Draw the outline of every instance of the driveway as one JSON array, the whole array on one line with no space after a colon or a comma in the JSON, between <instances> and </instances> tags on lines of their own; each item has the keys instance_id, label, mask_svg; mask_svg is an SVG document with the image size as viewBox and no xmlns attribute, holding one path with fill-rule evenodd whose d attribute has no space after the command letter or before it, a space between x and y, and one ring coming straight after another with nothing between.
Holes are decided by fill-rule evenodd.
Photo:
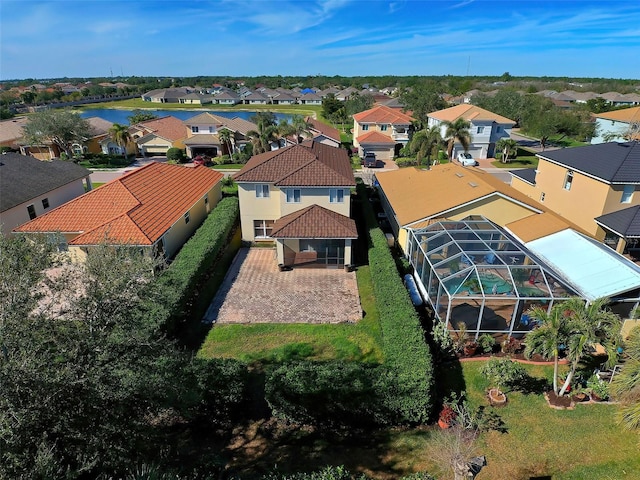
<instances>
[{"instance_id":1,"label":"driveway","mask_svg":"<svg viewBox=\"0 0 640 480\"><path fill-rule=\"evenodd\" d=\"M342 269L296 268L290 271L279 272L274 248L242 248L238 253L221 286L205 315L203 322L224 324L235 323L328 323L355 322L362 318L362 310L360 305L355 272L346 272Z\"/></svg>"}]
</instances>

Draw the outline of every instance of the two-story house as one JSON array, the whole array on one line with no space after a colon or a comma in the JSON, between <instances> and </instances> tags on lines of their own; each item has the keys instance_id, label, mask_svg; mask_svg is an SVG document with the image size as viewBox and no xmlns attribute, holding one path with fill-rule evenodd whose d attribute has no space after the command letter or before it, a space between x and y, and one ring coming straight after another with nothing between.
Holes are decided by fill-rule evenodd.
<instances>
[{"instance_id":1,"label":"two-story house","mask_svg":"<svg viewBox=\"0 0 640 480\"><path fill-rule=\"evenodd\" d=\"M129 132L135 143L139 152L144 156L165 155L169 148L184 148L183 140L186 138L186 130L181 120L172 116L163 117L138 123L130 127Z\"/></svg>"},{"instance_id":2,"label":"two-story house","mask_svg":"<svg viewBox=\"0 0 640 480\"><path fill-rule=\"evenodd\" d=\"M238 117L228 118L216 115L207 112L195 116L184 121L187 137L184 141L187 156L192 158L198 155L208 155L214 157L225 154L229 155L249 142L247 134L250 131L257 131L258 127L253 123ZM219 132L224 129L231 131L231 138L227 141L220 138Z\"/></svg>"},{"instance_id":3,"label":"two-story house","mask_svg":"<svg viewBox=\"0 0 640 480\"><path fill-rule=\"evenodd\" d=\"M594 115L596 124L596 134L591 140L591 144L598 144L613 141L640 140L640 107L633 107Z\"/></svg>"},{"instance_id":4,"label":"two-story house","mask_svg":"<svg viewBox=\"0 0 640 480\"><path fill-rule=\"evenodd\" d=\"M486 159L494 156L496 142L502 138L509 138L511 130L516 122L507 118L476 106L468 104L462 104L435 112L428 114L428 127L439 126L441 130L441 135L446 139L447 122L452 122L460 118L464 119L470 123L471 142L467 151L476 159ZM457 141L454 146L453 157L463 151L462 147Z\"/></svg>"},{"instance_id":5,"label":"two-story house","mask_svg":"<svg viewBox=\"0 0 640 480\"><path fill-rule=\"evenodd\" d=\"M378 160L390 160L397 156L401 148L409 142L409 133L413 118L399 110L385 106L378 106L371 109L353 115L354 123L353 132L354 146L358 148L359 155L363 157L366 152L373 152Z\"/></svg>"},{"instance_id":6,"label":"two-story house","mask_svg":"<svg viewBox=\"0 0 640 480\"><path fill-rule=\"evenodd\" d=\"M352 264L352 241L358 237L355 223L350 217L350 189L356 186L347 151L314 141L305 142L254 156L246 164L234 177L238 187L242 235L243 240L249 242L275 242L278 264L284 266L309 264L333 267Z\"/></svg>"},{"instance_id":7,"label":"two-story house","mask_svg":"<svg viewBox=\"0 0 640 480\"><path fill-rule=\"evenodd\" d=\"M640 216L636 218L640 202L640 194L635 193L640 187L640 144L636 142L619 143L614 142L549 151L538 154L539 162L537 169L512 170L512 186L528 196L540 202L620 253L632 253L640 247Z\"/></svg>"}]
</instances>

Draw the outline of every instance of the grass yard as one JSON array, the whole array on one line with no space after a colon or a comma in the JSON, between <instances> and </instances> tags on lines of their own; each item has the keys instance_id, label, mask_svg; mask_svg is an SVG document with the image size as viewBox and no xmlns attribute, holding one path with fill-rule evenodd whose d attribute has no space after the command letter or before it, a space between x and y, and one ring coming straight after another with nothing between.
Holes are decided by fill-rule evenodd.
<instances>
[{"instance_id":1,"label":"grass yard","mask_svg":"<svg viewBox=\"0 0 640 480\"><path fill-rule=\"evenodd\" d=\"M508 433L489 432L482 436L478 444L478 453L486 455L488 464L478 476L478 480L491 479L527 480L540 477L555 480L602 479L640 479L639 435L621 429L615 422L616 405L592 404L579 405L573 410L555 410L548 407L541 393L525 394L511 391L508 395L509 402L505 407L496 410L507 426ZM435 474L442 473L436 464L430 462L430 450L438 448L438 438L448 432L414 431L392 433L388 446L390 459L397 468L425 470ZM475 405L487 405L484 394L489 384L479 370L485 362L466 362L461 365L457 364L439 372L439 379L448 379L449 386L465 386L469 401ZM527 370L530 376L551 381L552 367L526 365Z\"/></svg>"},{"instance_id":2,"label":"grass yard","mask_svg":"<svg viewBox=\"0 0 640 480\"><path fill-rule=\"evenodd\" d=\"M277 362L303 358L317 360L340 359L378 363L382 361L380 326L368 266L360 266L356 273L361 304L366 316L356 324L263 324L241 325L217 325L212 328L199 352L200 356L208 358L219 357L228 357L250 362Z\"/></svg>"},{"instance_id":3,"label":"grass yard","mask_svg":"<svg viewBox=\"0 0 640 480\"><path fill-rule=\"evenodd\" d=\"M520 168L537 168L539 160L537 156L532 151L522 148L518 148L517 157L513 159L508 163L502 163L501 161L497 160L491 163L494 167L507 169Z\"/></svg>"}]
</instances>

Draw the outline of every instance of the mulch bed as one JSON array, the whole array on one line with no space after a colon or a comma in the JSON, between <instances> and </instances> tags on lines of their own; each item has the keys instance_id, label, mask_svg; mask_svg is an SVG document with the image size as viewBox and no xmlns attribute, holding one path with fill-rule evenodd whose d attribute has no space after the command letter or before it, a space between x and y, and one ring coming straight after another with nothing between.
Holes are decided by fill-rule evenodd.
<instances>
[{"instance_id":1,"label":"mulch bed","mask_svg":"<svg viewBox=\"0 0 640 480\"><path fill-rule=\"evenodd\" d=\"M554 391L548 391L550 392L545 392L544 396L548 403L550 407L558 409L574 409L574 403L571 397L567 396L557 396Z\"/></svg>"}]
</instances>

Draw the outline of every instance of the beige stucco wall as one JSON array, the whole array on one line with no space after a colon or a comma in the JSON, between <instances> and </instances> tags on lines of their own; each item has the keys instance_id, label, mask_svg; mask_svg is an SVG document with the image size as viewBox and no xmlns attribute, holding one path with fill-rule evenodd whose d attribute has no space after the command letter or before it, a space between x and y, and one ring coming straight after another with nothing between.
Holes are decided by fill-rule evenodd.
<instances>
[{"instance_id":1,"label":"beige stucco wall","mask_svg":"<svg viewBox=\"0 0 640 480\"><path fill-rule=\"evenodd\" d=\"M5 211L0 214L0 232L3 234L8 234L15 228L29 221L30 220L27 207L33 203L37 216L39 216L85 193L84 187L82 179L80 179L34 198ZM49 200L49 209L44 209L41 201L46 198Z\"/></svg>"},{"instance_id":2,"label":"beige stucco wall","mask_svg":"<svg viewBox=\"0 0 640 480\"><path fill-rule=\"evenodd\" d=\"M255 192L255 183L239 183L238 189L242 235L244 241L254 241L254 220L276 220L284 216L312 205L318 205L348 217L350 216L350 188L344 188L344 201L340 203L330 203L330 188L301 188L301 201L297 203L286 203L286 192L270 184L269 198L257 198Z\"/></svg>"},{"instance_id":3,"label":"beige stucco wall","mask_svg":"<svg viewBox=\"0 0 640 480\"><path fill-rule=\"evenodd\" d=\"M378 132L388 137L393 140L392 133L393 135L393 126L390 124L368 124L368 129L364 131L361 124L354 120L353 137L353 143L355 147L359 147L360 145L357 139L360 136L372 132ZM382 131L382 125L387 125L387 131Z\"/></svg>"},{"instance_id":4,"label":"beige stucco wall","mask_svg":"<svg viewBox=\"0 0 640 480\"><path fill-rule=\"evenodd\" d=\"M515 189L535 200L540 201L540 192L535 186L528 183L516 176L512 176L512 179L510 185Z\"/></svg>"}]
</instances>

